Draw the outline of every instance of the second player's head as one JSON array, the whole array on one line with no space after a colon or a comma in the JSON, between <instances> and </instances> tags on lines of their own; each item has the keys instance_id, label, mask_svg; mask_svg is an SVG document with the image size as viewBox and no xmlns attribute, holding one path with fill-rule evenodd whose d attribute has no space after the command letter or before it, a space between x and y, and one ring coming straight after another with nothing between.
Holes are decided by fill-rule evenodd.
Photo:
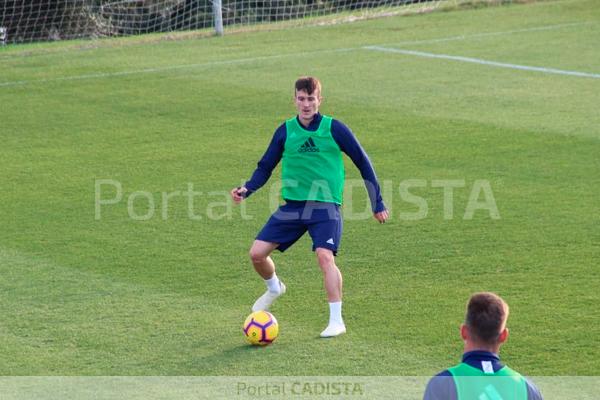
<instances>
[{"instance_id":1,"label":"second player's head","mask_svg":"<svg viewBox=\"0 0 600 400\"><path fill-rule=\"evenodd\" d=\"M468 302L465 321L461 329L461 335L465 340L469 346L497 352L501 344L505 342L508 336L508 331L506 324L509 313L509 308L506 302L496 294L488 292L483 292L472 295Z\"/></svg>"}]
</instances>

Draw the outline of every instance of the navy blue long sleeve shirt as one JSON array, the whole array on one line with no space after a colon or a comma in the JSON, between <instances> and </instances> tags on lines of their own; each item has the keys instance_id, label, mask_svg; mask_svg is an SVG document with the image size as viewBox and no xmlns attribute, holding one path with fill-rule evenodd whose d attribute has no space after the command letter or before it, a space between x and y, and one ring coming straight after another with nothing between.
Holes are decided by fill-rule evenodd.
<instances>
[{"instance_id":1,"label":"navy blue long sleeve shirt","mask_svg":"<svg viewBox=\"0 0 600 400\"><path fill-rule=\"evenodd\" d=\"M350 129L340 121L333 119L331 127L332 136L342 152L349 156L353 163L358 168L365 183L373 212L376 213L385 210L385 206L382 199L380 187L374 169L368 156ZM263 186L268 180L282 157L287 136L286 124L284 123L277 128L269 145L251 177L244 185L248 190L246 196L248 196ZM321 113L317 113L309 125L306 129L310 131L316 131L319 127L322 117Z\"/></svg>"},{"instance_id":2,"label":"navy blue long sleeve shirt","mask_svg":"<svg viewBox=\"0 0 600 400\"><path fill-rule=\"evenodd\" d=\"M448 370L444 370L429 381L424 396L424 400L457 400L457 392L454 380ZM490 363L495 373L504 367L498 355L487 351L473 351L464 353L462 361L473 367L483 370L483 362ZM543 400L542 396L537 387L527 380L527 388L528 400Z\"/></svg>"}]
</instances>

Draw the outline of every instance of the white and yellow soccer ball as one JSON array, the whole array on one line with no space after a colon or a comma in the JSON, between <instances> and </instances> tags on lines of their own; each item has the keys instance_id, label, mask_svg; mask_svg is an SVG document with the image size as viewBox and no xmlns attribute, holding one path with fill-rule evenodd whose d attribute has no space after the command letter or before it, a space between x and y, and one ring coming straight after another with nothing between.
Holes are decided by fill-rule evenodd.
<instances>
[{"instance_id":1,"label":"white and yellow soccer ball","mask_svg":"<svg viewBox=\"0 0 600 400\"><path fill-rule=\"evenodd\" d=\"M257 311L249 315L246 319L243 326L243 331L248 342L253 345L264 346L270 344L278 337L279 331L279 327L276 318L270 313L266 311Z\"/></svg>"}]
</instances>

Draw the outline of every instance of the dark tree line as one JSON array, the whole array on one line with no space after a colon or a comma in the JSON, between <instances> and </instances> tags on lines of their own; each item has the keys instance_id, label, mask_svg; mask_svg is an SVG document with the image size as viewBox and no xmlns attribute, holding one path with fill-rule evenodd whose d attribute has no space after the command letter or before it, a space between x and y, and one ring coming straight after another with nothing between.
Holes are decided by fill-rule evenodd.
<instances>
[{"instance_id":1,"label":"dark tree line","mask_svg":"<svg viewBox=\"0 0 600 400\"><path fill-rule=\"evenodd\" d=\"M84 0L0 0L0 27L6 28L8 41L12 43L79 38L85 37L116 36L201 28L212 26L212 4L207 0L151 0L129 1Z\"/></svg>"},{"instance_id":2,"label":"dark tree line","mask_svg":"<svg viewBox=\"0 0 600 400\"><path fill-rule=\"evenodd\" d=\"M5 27L7 31L8 41L12 43L79 38L128 35L208 28L213 26L212 2L208 0L140 0L136 1L110 0L0 0L0 27ZM421 0L222 0L224 25L270 22L298 18L308 15L321 15L337 11L379 6L393 2L397 5Z\"/></svg>"},{"instance_id":3,"label":"dark tree line","mask_svg":"<svg viewBox=\"0 0 600 400\"><path fill-rule=\"evenodd\" d=\"M54 40L59 38L63 32L77 32L80 28L80 23L84 21L83 9L74 2L39 0L26 1L18 0L0 0L0 27L6 27L8 42L18 42L40 40ZM86 32L80 32L83 37Z\"/></svg>"}]
</instances>

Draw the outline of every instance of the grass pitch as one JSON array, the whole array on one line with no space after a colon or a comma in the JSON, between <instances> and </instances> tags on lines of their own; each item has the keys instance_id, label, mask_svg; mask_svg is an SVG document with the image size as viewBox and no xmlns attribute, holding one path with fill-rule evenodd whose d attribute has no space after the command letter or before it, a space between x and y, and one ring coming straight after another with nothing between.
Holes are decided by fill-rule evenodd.
<instances>
[{"instance_id":1,"label":"grass pitch","mask_svg":"<svg viewBox=\"0 0 600 400\"><path fill-rule=\"evenodd\" d=\"M501 353L508 364L528 375L595 375L600 369L598 291L600 163L600 79L365 49L374 46L538 68L599 74L600 11L593 0L568 0L373 20L345 25L232 35L221 38L146 43L142 40L77 50L70 44L21 46L0 50L0 170L0 355L0 375L431 375L457 361L462 351L458 330L468 295L477 290L493 290L511 304L511 337ZM252 269L246 252L269 214L269 192L279 173L241 209L231 207L224 193L250 175L279 123L293 114L291 83L303 74L316 74L324 83L322 111L349 124L368 152L382 181L388 182L385 194L393 219L381 227L373 220L347 220L338 262L344 275L347 335L331 340L318 339L328 314L320 273L307 237L274 261L289 290L272 308L280 323L281 336L272 347L255 348L245 345L240 326L264 286ZM478 210L470 220L464 217L475 181L488 181L501 218L494 220L486 210ZM95 183L104 178L121 184L122 201L102 207L100 220L95 218ZM413 221L400 217L419 208L399 195L401 183L418 179L421 185L410 190L426 202L427 216ZM454 189L452 218L444 211L443 192L433 181L464 180L464 187ZM189 218L187 198L167 195L191 186L200 193L194 203L195 218ZM354 213L364 209L365 192L355 187L351 201ZM106 185L102 197L113 198L116 188ZM348 163L348 178L359 178L358 172Z\"/></svg>"}]
</instances>

